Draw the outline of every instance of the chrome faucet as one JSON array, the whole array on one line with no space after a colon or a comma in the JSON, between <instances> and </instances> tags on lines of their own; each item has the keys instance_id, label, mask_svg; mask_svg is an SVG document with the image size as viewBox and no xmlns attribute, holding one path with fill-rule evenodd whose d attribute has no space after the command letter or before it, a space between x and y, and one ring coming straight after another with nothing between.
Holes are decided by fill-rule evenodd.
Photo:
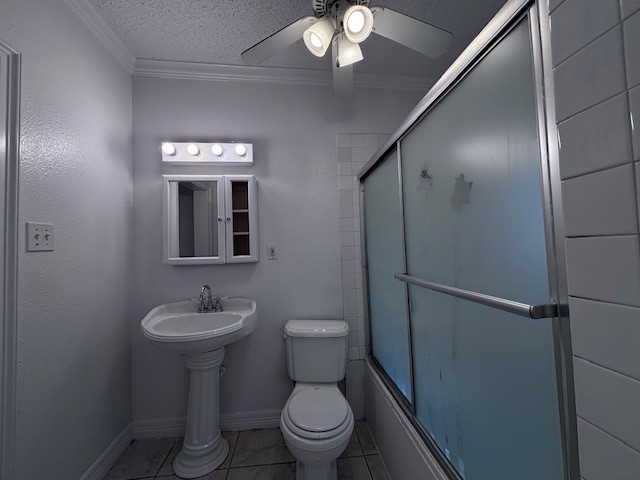
<instances>
[{"instance_id":1,"label":"chrome faucet","mask_svg":"<svg viewBox=\"0 0 640 480\"><path fill-rule=\"evenodd\" d=\"M201 313L215 309L213 304L211 287L208 285L204 285L201 289L199 299L199 305L197 313ZM207 298L205 304L205 291L207 291Z\"/></svg>"},{"instance_id":2,"label":"chrome faucet","mask_svg":"<svg viewBox=\"0 0 640 480\"><path fill-rule=\"evenodd\" d=\"M210 311L217 312L222 312L223 308L220 297L218 296L215 297L215 303L212 295L212 291L210 285L204 285L201 289L199 299L199 305L197 313L202 313ZM207 292L206 301L205 300L205 291Z\"/></svg>"}]
</instances>

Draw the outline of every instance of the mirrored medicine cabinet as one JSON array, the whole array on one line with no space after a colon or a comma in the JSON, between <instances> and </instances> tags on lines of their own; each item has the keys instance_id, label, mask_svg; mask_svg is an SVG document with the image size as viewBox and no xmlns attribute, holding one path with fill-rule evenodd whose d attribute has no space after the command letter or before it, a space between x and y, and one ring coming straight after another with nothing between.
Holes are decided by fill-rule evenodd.
<instances>
[{"instance_id":1,"label":"mirrored medicine cabinet","mask_svg":"<svg viewBox=\"0 0 640 480\"><path fill-rule=\"evenodd\" d=\"M257 184L254 175L163 175L164 263L182 265L237 263L257 262L259 258L257 231Z\"/></svg>"}]
</instances>

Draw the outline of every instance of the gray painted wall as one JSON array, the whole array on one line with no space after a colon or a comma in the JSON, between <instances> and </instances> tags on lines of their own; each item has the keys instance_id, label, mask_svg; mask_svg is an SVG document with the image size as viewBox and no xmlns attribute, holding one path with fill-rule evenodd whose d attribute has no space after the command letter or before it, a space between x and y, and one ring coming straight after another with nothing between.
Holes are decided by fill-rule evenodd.
<instances>
[{"instance_id":1,"label":"gray painted wall","mask_svg":"<svg viewBox=\"0 0 640 480\"><path fill-rule=\"evenodd\" d=\"M337 133L392 131L425 92L395 92L366 89L357 90L353 98L345 101L334 100L330 88L286 85L208 82L151 78L134 78L134 270L133 361L134 421L185 416L188 375L183 359L178 355L160 351L139 336L139 322L150 309L159 304L197 296L201 284L211 284L215 294L249 296L257 301L259 317L258 327L250 336L228 347L225 362L229 370L221 383L221 414L280 410L293 386L287 375L282 327L288 318L342 318L341 275L338 197L338 168L335 145ZM258 189L260 263L252 264L200 266L175 266L162 264L161 174L218 173L256 174ZM176 167L161 165L159 146L162 140L241 141L254 142L255 167ZM266 243L276 243L278 260L267 261Z\"/></svg>"},{"instance_id":2,"label":"gray painted wall","mask_svg":"<svg viewBox=\"0 0 640 480\"><path fill-rule=\"evenodd\" d=\"M581 473L584 478L594 480L640 478L640 418L637 414L640 396L640 253L638 224L640 172L640 15L640 0L551 0L551 20L557 117L561 141L560 162L566 230L567 261ZM636 125L633 130L630 112Z\"/></svg>"},{"instance_id":3,"label":"gray painted wall","mask_svg":"<svg viewBox=\"0 0 640 480\"><path fill-rule=\"evenodd\" d=\"M132 224L131 99L131 77L61 1L44 0L3 0L0 18L0 38L23 55L22 88L19 275L16 479L57 478L78 479L131 421L131 357L130 324ZM24 221L55 223L55 252L25 253Z\"/></svg>"}]
</instances>

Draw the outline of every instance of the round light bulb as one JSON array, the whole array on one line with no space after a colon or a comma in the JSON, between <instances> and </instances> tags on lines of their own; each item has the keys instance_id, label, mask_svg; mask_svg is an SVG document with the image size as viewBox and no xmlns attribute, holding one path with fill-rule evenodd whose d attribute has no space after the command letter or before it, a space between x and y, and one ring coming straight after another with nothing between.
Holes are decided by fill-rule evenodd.
<instances>
[{"instance_id":1,"label":"round light bulb","mask_svg":"<svg viewBox=\"0 0 640 480\"><path fill-rule=\"evenodd\" d=\"M363 5L352 5L343 13L344 33L351 43L359 43L368 38L372 31L374 20L372 11L367 7Z\"/></svg>"},{"instance_id":2,"label":"round light bulb","mask_svg":"<svg viewBox=\"0 0 640 480\"><path fill-rule=\"evenodd\" d=\"M172 156L174 156L176 153L176 148L170 143L163 143L162 146L162 151L166 154Z\"/></svg>"},{"instance_id":3,"label":"round light bulb","mask_svg":"<svg viewBox=\"0 0 640 480\"><path fill-rule=\"evenodd\" d=\"M364 27L365 23L365 17L361 10L356 10L349 16L348 20L348 24L347 26L350 31L355 34L360 33Z\"/></svg>"},{"instance_id":4,"label":"round light bulb","mask_svg":"<svg viewBox=\"0 0 640 480\"><path fill-rule=\"evenodd\" d=\"M189 144L188 146L187 144L187 152L192 155L195 156L199 155L200 151L200 150L197 145L193 144Z\"/></svg>"},{"instance_id":5,"label":"round light bulb","mask_svg":"<svg viewBox=\"0 0 640 480\"><path fill-rule=\"evenodd\" d=\"M314 33L311 33L310 36L310 40L313 46L317 48L322 48L323 45L322 41L318 35Z\"/></svg>"},{"instance_id":6,"label":"round light bulb","mask_svg":"<svg viewBox=\"0 0 640 480\"><path fill-rule=\"evenodd\" d=\"M212 153L217 156L221 156L223 154L223 150L221 146L218 144L214 144L211 148Z\"/></svg>"},{"instance_id":7,"label":"round light bulb","mask_svg":"<svg viewBox=\"0 0 640 480\"><path fill-rule=\"evenodd\" d=\"M244 145L240 144L235 146L235 152L238 156L242 156L241 157L246 155L246 148Z\"/></svg>"}]
</instances>

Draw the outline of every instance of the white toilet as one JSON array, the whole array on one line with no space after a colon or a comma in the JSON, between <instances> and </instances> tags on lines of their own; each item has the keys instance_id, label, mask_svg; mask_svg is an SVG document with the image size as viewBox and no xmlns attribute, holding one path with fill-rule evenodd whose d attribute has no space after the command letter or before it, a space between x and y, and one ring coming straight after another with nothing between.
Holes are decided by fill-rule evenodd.
<instances>
[{"instance_id":1,"label":"white toilet","mask_svg":"<svg viewBox=\"0 0 640 480\"><path fill-rule=\"evenodd\" d=\"M347 363L348 335L349 328L346 322L334 320L289 320L285 327L288 374L296 383L282 411L280 426L287 446L297 460L296 480L337 480L336 458L345 450L354 427L353 413L347 401L338 388L336 383L344 377Z\"/></svg>"}]
</instances>

